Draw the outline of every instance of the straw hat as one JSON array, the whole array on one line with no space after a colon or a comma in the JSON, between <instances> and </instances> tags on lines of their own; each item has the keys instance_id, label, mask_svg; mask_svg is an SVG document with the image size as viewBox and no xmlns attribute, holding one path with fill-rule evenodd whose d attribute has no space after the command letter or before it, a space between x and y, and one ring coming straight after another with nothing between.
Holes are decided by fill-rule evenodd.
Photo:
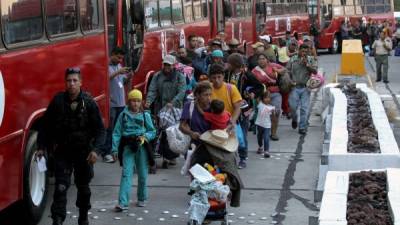
<instances>
[{"instance_id":1,"label":"straw hat","mask_svg":"<svg viewBox=\"0 0 400 225\"><path fill-rule=\"evenodd\" d=\"M222 149L229 152L236 152L238 148L238 141L235 135L230 135L224 130L211 130L213 131L208 131L204 133L200 136L200 140L201 140L209 144Z\"/></svg>"}]
</instances>

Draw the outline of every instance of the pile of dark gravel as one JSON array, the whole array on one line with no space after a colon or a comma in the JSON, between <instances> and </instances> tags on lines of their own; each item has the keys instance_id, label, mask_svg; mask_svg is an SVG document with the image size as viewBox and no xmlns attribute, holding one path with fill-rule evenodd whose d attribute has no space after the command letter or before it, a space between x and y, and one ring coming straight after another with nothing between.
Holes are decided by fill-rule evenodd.
<instances>
[{"instance_id":1,"label":"pile of dark gravel","mask_svg":"<svg viewBox=\"0 0 400 225\"><path fill-rule=\"evenodd\" d=\"M355 84L346 84L342 86L341 85L341 89L346 96L347 100L347 121L348 137L348 147L347 151L353 153L380 153L380 148L378 138L378 134L373 123L373 121L370 109L368 99L365 93L358 89L357 89Z\"/></svg>"},{"instance_id":2,"label":"pile of dark gravel","mask_svg":"<svg viewBox=\"0 0 400 225\"><path fill-rule=\"evenodd\" d=\"M388 208L387 185L386 173L382 172L362 171L363 172L350 174L349 187L347 205L347 213L346 217L349 225L393 225L392 219L389 212Z\"/></svg>"}]
</instances>

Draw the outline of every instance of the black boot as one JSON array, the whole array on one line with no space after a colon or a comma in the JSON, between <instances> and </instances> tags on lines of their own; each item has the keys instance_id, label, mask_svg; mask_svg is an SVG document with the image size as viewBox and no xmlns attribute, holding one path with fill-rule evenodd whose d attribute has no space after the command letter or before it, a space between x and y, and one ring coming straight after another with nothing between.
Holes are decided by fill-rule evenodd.
<instances>
[{"instance_id":1,"label":"black boot","mask_svg":"<svg viewBox=\"0 0 400 225\"><path fill-rule=\"evenodd\" d=\"M88 216L88 210L83 210L81 209L80 208L79 213L78 225L89 225Z\"/></svg>"}]
</instances>

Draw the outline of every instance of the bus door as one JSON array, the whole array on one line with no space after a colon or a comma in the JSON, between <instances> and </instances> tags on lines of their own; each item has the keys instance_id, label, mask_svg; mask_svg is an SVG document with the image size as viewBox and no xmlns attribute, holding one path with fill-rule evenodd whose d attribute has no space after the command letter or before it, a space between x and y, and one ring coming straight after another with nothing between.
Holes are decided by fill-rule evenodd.
<instances>
[{"instance_id":1,"label":"bus door","mask_svg":"<svg viewBox=\"0 0 400 225\"><path fill-rule=\"evenodd\" d=\"M126 56L126 65L132 68L133 72L138 68L141 58L143 50L144 24L144 15L143 0L123 0L122 5L122 22L123 42L123 46L127 53Z\"/></svg>"},{"instance_id":2,"label":"bus door","mask_svg":"<svg viewBox=\"0 0 400 225\"><path fill-rule=\"evenodd\" d=\"M230 17L232 16L232 12L231 5L229 0L220 0L218 1L211 1L210 7L211 5L210 11L210 24L212 25L211 32L212 30L211 35L212 37L216 35L219 31L224 31L225 29L225 17Z\"/></svg>"},{"instance_id":3,"label":"bus door","mask_svg":"<svg viewBox=\"0 0 400 225\"><path fill-rule=\"evenodd\" d=\"M224 31L225 27L224 9L224 6L223 1L216 1L217 4L216 9L216 14L217 30L216 30L217 32L222 31Z\"/></svg>"},{"instance_id":4,"label":"bus door","mask_svg":"<svg viewBox=\"0 0 400 225\"><path fill-rule=\"evenodd\" d=\"M311 24L312 23L317 23L318 19L318 4L317 0L309 0L308 3L308 12Z\"/></svg>"}]
</instances>

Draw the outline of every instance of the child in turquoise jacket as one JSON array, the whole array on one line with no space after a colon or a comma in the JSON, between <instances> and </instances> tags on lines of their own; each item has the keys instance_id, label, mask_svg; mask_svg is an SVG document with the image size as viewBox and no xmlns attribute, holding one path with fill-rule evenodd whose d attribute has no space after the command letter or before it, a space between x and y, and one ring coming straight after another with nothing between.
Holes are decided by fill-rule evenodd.
<instances>
[{"instance_id":1,"label":"child in turquoise jacket","mask_svg":"<svg viewBox=\"0 0 400 225\"><path fill-rule=\"evenodd\" d=\"M148 168L148 162L146 150L143 145L146 140L148 142L154 139L156 135L156 131L149 113L142 111L142 93L138 90L135 89L128 93L128 104L118 118L113 132L112 141L112 152L114 157L118 159L118 150L122 139L129 139L134 141L137 147L134 151L132 145L127 144L122 148L122 163L123 167L120 186L118 204L114 209L118 212L126 211L128 209L130 197L133 173L134 173L135 168L138 175L137 202L137 207L144 207L148 196L147 184Z\"/></svg>"}]
</instances>

